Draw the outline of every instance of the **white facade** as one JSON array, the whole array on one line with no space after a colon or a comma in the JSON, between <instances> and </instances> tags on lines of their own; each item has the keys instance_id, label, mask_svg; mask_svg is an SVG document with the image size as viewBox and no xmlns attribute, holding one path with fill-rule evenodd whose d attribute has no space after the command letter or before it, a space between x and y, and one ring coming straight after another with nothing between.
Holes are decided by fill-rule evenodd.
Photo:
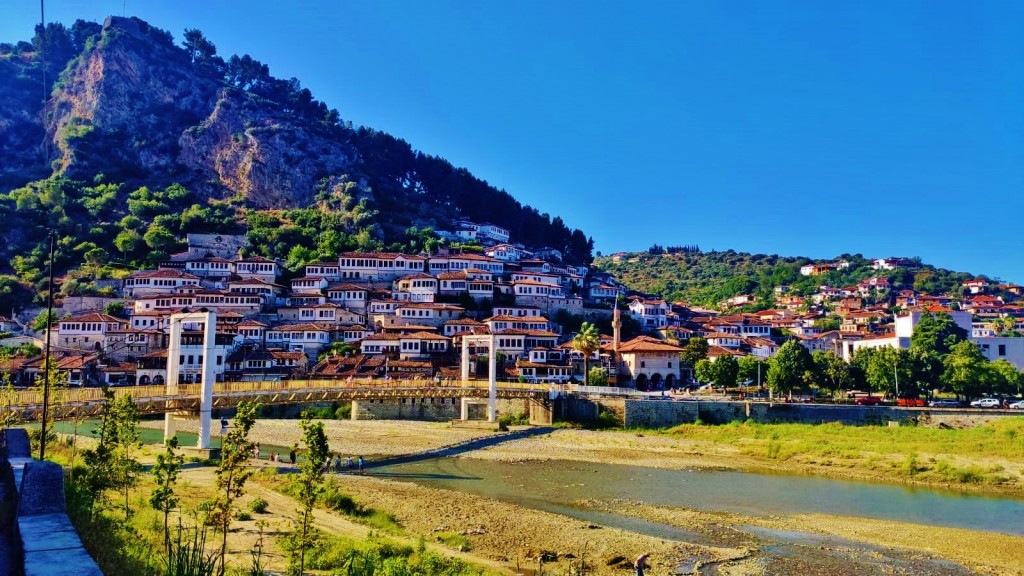
<instances>
[{"instance_id":1,"label":"white facade","mask_svg":"<svg viewBox=\"0 0 1024 576\"><path fill-rule=\"evenodd\" d=\"M990 361L1005 360L1011 363L1019 370L1024 369L1024 338L1016 337L973 337L969 339L979 346L982 352Z\"/></svg>"}]
</instances>

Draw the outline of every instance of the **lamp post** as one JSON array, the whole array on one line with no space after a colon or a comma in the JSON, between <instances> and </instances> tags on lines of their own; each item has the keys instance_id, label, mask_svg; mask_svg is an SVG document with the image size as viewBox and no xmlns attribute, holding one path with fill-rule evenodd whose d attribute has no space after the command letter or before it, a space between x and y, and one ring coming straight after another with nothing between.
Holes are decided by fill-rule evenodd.
<instances>
[{"instance_id":1,"label":"lamp post","mask_svg":"<svg viewBox=\"0 0 1024 576\"><path fill-rule=\"evenodd\" d=\"M50 238L47 307L45 349L43 366L44 372L43 407L40 440L40 446L39 461L45 460L45 452L47 433L48 404L49 400L51 357L51 329L53 305L53 291L54 285L53 269L55 233L51 230Z\"/></svg>"}]
</instances>

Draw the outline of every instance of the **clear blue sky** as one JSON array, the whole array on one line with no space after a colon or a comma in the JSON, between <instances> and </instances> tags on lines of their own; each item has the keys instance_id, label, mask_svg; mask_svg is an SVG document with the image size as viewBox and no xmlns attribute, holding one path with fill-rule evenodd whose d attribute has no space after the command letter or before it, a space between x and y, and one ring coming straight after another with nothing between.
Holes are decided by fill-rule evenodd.
<instances>
[{"instance_id":1,"label":"clear blue sky","mask_svg":"<svg viewBox=\"0 0 1024 576\"><path fill-rule=\"evenodd\" d=\"M918 256L937 265L1024 282L1024 238L1019 221L1024 211L1024 2L793 2L429 1L219 2L207 0L51 2L47 4L47 20L101 19L125 11L180 36L185 28L200 28L224 56L247 53L268 64L275 77L295 77L348 120L388 131L425 152L438 155L593 236L598 251L642 250L651 245L699 244L703 248L828 257L847 252L875 256ZM39 16L38 2L0 0L0 41L28 39Z\"/></svg>"}]
</instances>

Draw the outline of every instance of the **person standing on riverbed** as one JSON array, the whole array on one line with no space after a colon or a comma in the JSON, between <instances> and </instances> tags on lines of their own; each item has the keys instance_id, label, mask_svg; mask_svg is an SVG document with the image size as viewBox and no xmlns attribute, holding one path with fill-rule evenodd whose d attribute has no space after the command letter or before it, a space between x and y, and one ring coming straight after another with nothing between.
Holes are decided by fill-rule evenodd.
<instances>
[{"instance_id":1,"label":"person standing on riverbed","mask_svg":"<svg viewBox=\"0 0 1024 576\"><path fill-rule=\"evenodd\" d=\"M636 576L644 576L644 570L647 566L646 560L650 556L650 552L646 552L640 556L636 559L634 567Z\"/></svg>"},{"instance_id":2,"label":"person standing on riverbed","mask_svg":"<svg viewBox=\"0 0 1024 576\"><path fill-rule=\"evenodd\" d=\"M358 456L357 461L357 465L359 474L362 474L364 469L364 461L362 456Z\"/></svg>"}]
</instances>

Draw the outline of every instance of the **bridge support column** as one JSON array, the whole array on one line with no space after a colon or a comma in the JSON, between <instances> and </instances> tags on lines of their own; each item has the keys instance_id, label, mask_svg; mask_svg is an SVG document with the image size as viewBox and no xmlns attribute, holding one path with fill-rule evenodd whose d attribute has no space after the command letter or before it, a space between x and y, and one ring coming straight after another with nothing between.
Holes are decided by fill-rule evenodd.
<instances>
[{"instance_id":1,"label":"bridge support column","mask_svg":"<svg viewBox=\"0 0 1024 576\"><path fill-rule=\"evenodd\" d=\"M216 335L215 314L207 311L205 326L203 348L204 352L203 361L203 377L201 391L201 400L199 416L199 432L197 442L197 447L203 449L210 449L212 410L212 402L215 379L215 371L216 363L214 357L215 353Z\"/></svg>"},{"instance_id":2,"label":"bridge support column","mask_svg":"<svg viewBox=\"0 0 1024 576\"><path fill-rule=\"evenodd\" d=\"M463 421L469 421L469 413L470 399L465 397L460 399L460 419Z\"/></svg>"},{"instance_id":3,"label":"bridge support column","mask_svg":"<svg viewBox=\"0 0 1024 576\"><path fill-rule=\"evenodd\" d=\"M461 360L461 379L463 383L469 380L469 340L466 336L468 335L463 335L462 341Z\"/></svg>"},{"instance_id":4,"label":"bridge support column","mask_svg":"<svg viewBox=\"0 0 1024 576\"><path fill-rule=\"evenodd\" d=\"M488 408L488 422L495 422L497 419L497 402L496 389L497 363L496 353L497 351L496 342L496 337L491 333L489 341L489 385Z\"/></svg>"},{"instance_id":5,"label":"bridge support column","mask_svg":"<svg viewBox=\"0 0 1024 576\"><path fill-rule=\"evenodd\" d=\"M169 327L169 335L166 374L166 394L170 396L178 395L178 387L180 367L181 341L181 336L183 328L180 321L175 321L172 316ZM165 415L164 438L165 442L176 434L175 418L172 411L168 411Z\"/></svg>"}]
</instances>

